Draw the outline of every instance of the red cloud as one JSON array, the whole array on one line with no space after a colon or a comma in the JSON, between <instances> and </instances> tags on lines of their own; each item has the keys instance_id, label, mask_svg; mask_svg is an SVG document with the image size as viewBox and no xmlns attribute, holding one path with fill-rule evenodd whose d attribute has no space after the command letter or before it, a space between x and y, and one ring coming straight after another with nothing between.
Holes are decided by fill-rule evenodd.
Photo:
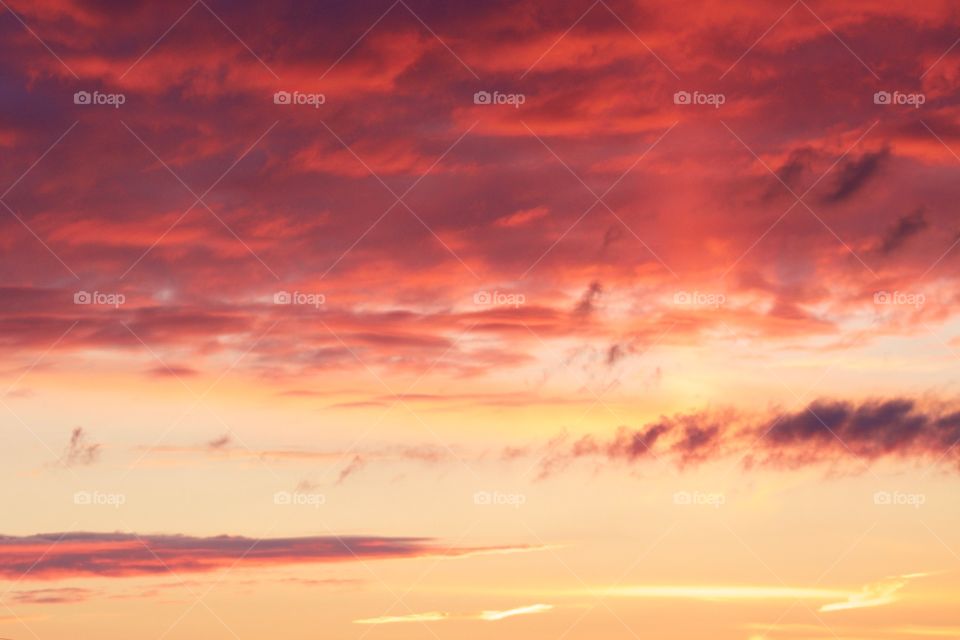
<instances>
[{"instance_id":1,"label":"red cloud","mask_svg":"<svg viewBox=\"0 0 960 640\"><path fill-rule=\"evenodd\" d=\"M395 4L386 14L365 5L339 6L334 16L295 2L270 9L249 2L195 4L157 45L158 25L174 24L182 10L139 3L123 7L76 2L9 3L58 56L59 61L10 15L0 26L6 105L1 117L0 206L0 349L32 355L58 341L53 351L144 349L123 323L153 349L193 350L182 371L205 370L203 358L256 345L239 368L283 376L361 365L419 371L452 348L441 368L469 377L530 363L539 343L532 335L644 343L670 329L665 344L700 342L721 331L778 341L841 335L844 323L871 309L874 292L937 287L938 303L879 316L864 340L955 315L955 158L949 148L960 148L956 86L960 57L951 47L958 20L947 3L851 2L785 8L742 2L696 5L687 13L613 0L543 12L532 2L435 5L415 2ZM594 281L642 311L625 320L594 313L588 324L570 312L575 294ZM324 293L326 332L303 310L265 304L278 289ZM122 291L129 303L112 314L71 304L75 291ZM711 314L671 304L675 292L721 291L731 303ZM479 308L469 303L478 289L521 291L528 301L523 309ZM120 110L72 104L75 90L124 93ZM924 92L923 109L874 104L876 91ZM276 90L324 93L321 108L274 104ZM677 91L724 94L721 108L674 104ZM477 91L524 94L522 106L474 104ZM484 349L467 350L454 342L468 328L489 338ZM282 330L264 336L277 319Z\"/></svg>"}]
</instances>

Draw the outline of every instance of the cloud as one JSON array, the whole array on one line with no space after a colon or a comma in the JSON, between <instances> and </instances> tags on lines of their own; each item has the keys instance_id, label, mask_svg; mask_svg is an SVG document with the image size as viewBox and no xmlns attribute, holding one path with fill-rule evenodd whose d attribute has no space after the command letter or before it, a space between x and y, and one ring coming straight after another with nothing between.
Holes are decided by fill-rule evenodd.
<instances>
[{"instance_id":1,"label":"cloud","mask_svg":"<svg viewBox=\"0 0 960 640\"><path fill-rule=\"evenodd\" d=\"M898 600L897 593L911 580L933 575L929 573L915 573L891 577L866 585L857 591L837 587L741 584L639 584L610 587L590 587L579 589L552 591L551 595L576 596L580 595L598 598L626 598L719 601L731 602L784 600L791 601L825 601L818 611L829 612L890 604Z\"/></svg>"},{"instance_id":2,"label":"cloud","mask_svg":"<svg viewBox=\"0 0 960 640\"><path fill-rule=\"evenodd\" d=\"M629 585L620 587L591 589L587 593L601 597L613 597L720 601L759 600L820 600L844 597L848 593L841 590L815 587L803 587L752 585Z\"/></svg>"},{"instance_id":3,"label":"cloud","mask_svg":"<svg viewBox=\"0 0 960 640\"><path fill-rule=\"evenodd\" d=\"M154 377L158 377L162 378L167 377L179 378L193 376L197 375L199 372L192 368L184 366L167 366L167 365L150 368L152 369L147 370L147 374Z\"/></svg>"},{"instance_id":4,"label":"cloud","mask_svg":"<svg viewBox=\"0 0 960 640\"><path fill-rule=\"evenodd\" d=\"M504 89L523 73L524 108L498 109L473 104L463 85L473 75L398 4L360 42L355 39L379 17L362 6L338 9L313 37L269 38L264 33L294 34L315 15L292 1L269 13L249 1L232 3L225 20L283 81L283 85L199 3L154 50L131 68L160 25L177 19L162 7L135 6L121 15L81 3L17 7L25 19L81 78L81 82L15 23L0 46L7 106L0 123L3 170L17 177L79 117L79 125L5 199L37 235L37 239L4 211L0 268L15 276L0 293L0 348L29 355L48 349L75 320L80 322L51 356L101 349L126 356L143 347L116 322L122 319L152 348L174 350L177 376L210 370L224 352L252 343L275 319L304 319L303 309L257 304L277 290L275 273L291 291L321 288L328 297L329 326L371 366L423 370L479 315L458 305L478 288L457 258L493 282L514 281L536 263L523 285L543 296L535 313L495 315L478 328L493 338L488 361L458 347L438 367L476 376L515 366L536 353L521 321L550 337L581 336L588 330L616 340L623 335L591 289L572 305L568 296L590 282L645 302L630 322L640 337L659 334L670 306L645 303L677 284L641 240L693 290L716 279L717 265L732 265L730 285L762 279L781 291L778 309L801 312L829 305L831 318L768 315L764 300L753 309L702 317L675 328L677 343L697 341L708 328L724 326L777 337L837 331L833 323L854 310L842 293L863 271L825 237L821 224L793 213L779 225L771 199L791 197L715 119L722 118L798 194L828 169L878 117L873 81L843 48L823 47L824 28L782 21L733 68L743 50L729 44L766 31L779 15L745 1L687 20L624 1L601 5L545 13L524 2L417 7L417 14L477 73ZM941 177L954 159L907 110L885 109L883 122L823 179L814 195L845 206L842 220L824 219L855 250L877 244L876 228L891 230L885 276L904 283L950 245L941 232L951 225L952 190ZM898 58L884 69L884 81L904 86L953 44L946 35L958 19L944 7L871 6L854 11L842 5L817 11L860 51L898 41ZM309 322L290 322L238 365L238 372L294 376L360 366L344 346ZM198 193L233 166L205 199L232 234L201 205L183 215L192 200L157 159L106 110L77 108L68 90L93 87L125 93L124 122ZM950 55L934 68L923 120L951 146L956 138ZM675 77L629 31L642 25L643 41L689 86L709 86L724 70L728 101L719 113L674 105ZM71 304L74 289L122 286L129 303L111 315ZM272 103L277 88L313 88L321 74L329 100L319 114ZM422 224L401 206L381 218L394 200L367 168L401 183L430 169L428 193L416 188L407 200ZM910 235L914 256L898 250L898 220L923 198L929 233ZM82 278L75 288L62 285L68 273L44 245ZM596 201L560 160L600 194L614 214ZM284 121L244 156L250 144L276 119ZM822 286L795 291L797 273ZM317 114L335 131L315 136ZM638 163L641 154L675 123L668 136ZM89 162L89 149L104 149L96 164ZM814 49L824 64L806 64ZM524 124L551 146L544 149Z\"/></svg>"},{"instance_id":5,"label":"cloud","mask_svg":"<svg viewBox=\"0 0 960 640\"><path fill-rule=\"evenodd\" d=\"M82 588L66 587L64 588L52 588L14 591L10 596L12 600L20 604L68 604L84 602L97 594L93 590Z\"/></svg>"},{"instance_id":6,"label":"cloud","mask_svg":"<svg viewBox=\"0 0 960 640\"><path fill-rule=\"evenodd\" d=\"M368 463L359 455L354 455L351 461L339 472L335 484L340 485L349 477L364 467Z\"/></svg>"},{"instance_id":7,"label":"cloud","mask_svg":"<svg viewBox=\"0 0 960 640\"><path fill-rule=\"evenodd\" d=\"M808 464L820 460L847 456L870 461L886 457L907 458L926 458L944 456L947 462L957 462L959 452L950 449L960 440L960 411L924 406L911 398L893 398L881 400L870 400L857 403L845 401L819 400L798 411L781 413L769 418L754 432L759 435L766 434L763 443L765 452L759 456L765 463L789 465Z\"/></svg>"},{"instance_id":8,"label":"cloud","mask_svg":"<svg viewBox=\"0 0 960 640\"><path fill-rule=\"evenodd\" d=\"M31 398L35 396L35 391L31 389L27 388L17 388L3 393L3 397L7 398L16 399L20 399Z\"/></svg>"},{"instance_id":9,"label":"cloud","mask_svg":"<svg viewBox=\"0 0 960 640\"><path fill-rule=\"evenodd\" d=\"M86 466L93 464L99 459L100 453L100 444L89 442L87 434L82 427L76 427L71 434L70 440L65 450L60 459L60 464L65 467Z\"/></svg>"},{"instance_id":10,"label":"cloud","mask_svg":"<svg viewBox=\"0 0 960 640\"><path fill-rule=\"evenodd\" d=\"M471 620L496 621L520 615L527 615L547 612L553 609L553 605L541 604L534 604L501 611L495 610L488 610L477 613L454 613L438 611L395 616L382 616L374 618L354 620L356 624L374 625L415 622L429 622L447 620Z\"/></svg>"},{"instance_id":11,"label":"cloud","mask_svg":"<svg viewBox=\"0 0 960 640\"><path fill-rule=\"evenodd\" d=\"M428 464L437 463L451 458L451 450L447 447L432 444L410 445L391 445L387 444L374 448L366 448L358 452L348 449L309 449L305 448L275 449L250 449L240 446L233 446L234 442L228 433L203 445L177 446L166 445L160 446L144 446L136 448L146 455L208 455L231 459L254 459L284 461L341 460L348 456L352 456L350 461L342 471L347 471L344 479L363 468L370 461L410 461Z\"/></svg>"},{"instance_id":12,"label":"cloud","mask_svg":"<svg viewBox=\"0 0 960 640\"><path fill-rule=\"evenodd\" d=\"M300 493L311 493L315 491L322 486L318 483L313 482L307 479L305 479L298 482L295 488L295 492Z\"/></svg>"},{"instance_id":13,"label":"cloud","mask_svg":"<svg viewBox=\"0 0 960 640\"><path fill-rule=\"evenodd\" d=\"M563 434L542 446L540 463L541 477L549 476L579 459L611 460L630 464L652 460L672 461L679 466L734 456L742 458L747 466L782 468L839 464L856 469L858 465L884 459L925 461L960 466L960 411L949 403L921 402L907 397L856 401L819 399L796 411L775 410L759 416L726 409L664 417L639 427L622 426L608 436L587 435L573 441Z\"/></svg>"},{"instance_id":14,"label":"cloud","mask_svg":"<svg viewBox=\"0 0 960 640\"><path fill-rule=\"evenodd\" d=\"M858 158L847 160L841 165L832 190L824 196L824 200L831 203L837 203L849 199L864 187L869 180L880 170L891 153L887 150L867 153Z\"/></svg>"},{"instance_id":15,"label":"cloud","mask_svg":"<svg viewBox=\"0 0 960 640\"><path fill-rule=\"evenodd\" d=\"M501 611L492 610L484 611L480 614L480 619L490 621L496 621L519 615L525 615L545 612L553 609L553 605L541 604L535 604Z\"/></svg>"},{"instance_id":16,"label":"cloud","mask_svg":"<svg viewBox=\"0 0 960 640\"><path fill-rule=\"evenodd\" d=\"M662 416L639 426L622 425L612 430L575 437L563 432L539 444L500 446L496 458L505 461L535 457L540 479L548 478L579 462L591 462L606 467L604 461L632 465L654 462L669 462L680 468L731 458L739 459L745 468L760 467L785 470L806 467L825 467L844 472L863 471L864 465L883 460L914 462L960 468L960 407L955 401L898 397L852 401L821 398L795 410L740 411L733 407L719 407L703 411ZM225 436L202 446L161 446L148 448L151 455L219 456L227 460L326 461L337 463L348 460L338 471L334 482L339 485L369 465L409 463L436 465L456 458L483 461L487 453L460 447L454 454L446 448L428 444L383 445L358 451L311 449L247 449L229 446Z\"/></svg>"},{"instance_id":17,"label":"cloud","mask_svg":"<svg viewBox=\"0 0 960 640\"><path fill-rule=\"evenodd\" d=\"M583 458L605 459L632 463L657 459L662 456L676 455L679 460L699 460L706 457L708 448L714 443L722 428L730 427L717 421L707 414L694 414L661 419L638 428L620 427L610 436L605 439L596 435L586 435L571 443L565 435L555 438L545 446L540 462L540 478L546 477L569 465L573 461Z\"/></svg>"},{"instance_id":18,"label":"cloud","mask_svg":"<svg viewBox=\"0 0 960 640\"><path fill-rule=\"evenodd\" d=\"M884 254L890 254L899 249L910 239L925 230L929 224L926 218L924 210L921 208L913 212L898 219L885 233L880 246L880 251Z\"/></svg>"},{"instance_id":19,"label":"cloud","mask_svg":"<svg viewBox=\"0 0 960 640\"><path fill-rule=\"evenodd\" d=\"M212 440L207 443L207 449L212 450L221 450L227 448L233 441L231 434L226 433Z\"/></svg>"},{"instance_id":20,"label":"cloud","mask_svg":"<svg viewBox=\"0 0 960 640\"><path fill-rule=\"evenodd\" d=\"M898 626L884 625L881 630L876 626L860 625L856 626L848 625L843 625L843 631L847 638L875 638L880 634L892 637L904 637L955 638L960 637L960 627L915 624ZM795 623L775 623L764 622L746 624L745 628L761 633L751 636L751 640L763 640L770 637L772 632L780 632L786 637L821 638L824 631L824 625L820 623L809 624ZM837 621L832 621L835 626ZM832 627L837 630L836 626Z\"/></svg>"},{"instance_id":21,"label":"cloud","mask_svg":"<svg viewBox=\"0 0 960 640\"><path fill-rule=\"evenodd\" d=\"M532 551L534 547L448 547L430 538L359 536L320 536L256 539L239 536L200 537L184 535L139 535L131 533L103 533L67 532L26 536L0 536L0 577L8 579L54 580L87 577L128 577L210 572L234 566L258 567L318 563L328 563L423 557L465 557L475 555Z\"/></svg>"},{"instance_id":22,"label":"cloud","mask_svg":"<svg viewBox=\"0 0 960 640\"><path fill-rule=\"evenodd\" d=\"M843 602L832 603L821 606L819 612L831 612L874 607L890 604L898 600L897 594L912 580L926 577L933 574L925 573L914 573L899 576L895 576L864 586L861 592L852 594Z\"/></svg>"},{"instance_id":23,"label":"cloud","mask_svg":"<svg viewBox=\"0 0 960 640\"><path fill-rule=\"evenodd\" d=\"M544 207L535 207L530 209L522 210L509 214L496 220L494 224L499 227L515 227L528 224L549 214L549 211Z\"/></svg>"},{"instance_id":24,"label":"cloud","mask_svg":"<svg viewBox=\"0 0 960 640\"><path fill-rule=\"evenodd\" d=\"M577 303L574 309L574 315L585 317L591 315L595 308L595 305L602 295L603 289L601 283L594 281L589 286Z\"/></svg>"}]
</instances>

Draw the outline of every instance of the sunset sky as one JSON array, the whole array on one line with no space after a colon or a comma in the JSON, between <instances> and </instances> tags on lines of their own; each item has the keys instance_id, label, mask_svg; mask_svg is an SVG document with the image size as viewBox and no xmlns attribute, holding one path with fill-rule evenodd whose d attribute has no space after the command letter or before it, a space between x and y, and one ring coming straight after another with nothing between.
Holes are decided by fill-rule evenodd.
<instances>
[{"instance_id":1,"label":"sunset sky","mask_svg":"<svg viewBox=\"0 0 960 640\"><path fill-rule=\"evenodd\" d=\"M332 0L320 2L0 0L0 507L0 639L388 639L465 640L895 640L960 638L960 216L960 5L939 0L774 0L763 2Z\"/></svg>"}]
</instances>

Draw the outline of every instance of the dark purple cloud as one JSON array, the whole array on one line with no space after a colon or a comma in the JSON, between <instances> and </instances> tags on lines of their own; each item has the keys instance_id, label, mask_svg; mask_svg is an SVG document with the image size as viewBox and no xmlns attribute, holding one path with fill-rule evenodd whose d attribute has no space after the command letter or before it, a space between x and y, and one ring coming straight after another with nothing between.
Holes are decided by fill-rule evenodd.
<instances>
[{"instance_id":1,"label":"dark purple cloud","mask_svg":"<svg viewBox=\"0 0 960 640\"><path fill-rule=\"evenodd\" d=\"M926 404L909 398L858 401L818 400L796 411L773 411L759 417L728 410L666 417L638 428L622 426L607 437L590 435L572 442L566 437L555 439L542 450L541 475L549 475L579 459L605 460L632 464L656 459L671 462L680 466L733 457L739 457L748 465L782 468L838 464L854 470L883 459L904 460L960 467L960 412L947 405Z\"/></svg>"}]
</instances>

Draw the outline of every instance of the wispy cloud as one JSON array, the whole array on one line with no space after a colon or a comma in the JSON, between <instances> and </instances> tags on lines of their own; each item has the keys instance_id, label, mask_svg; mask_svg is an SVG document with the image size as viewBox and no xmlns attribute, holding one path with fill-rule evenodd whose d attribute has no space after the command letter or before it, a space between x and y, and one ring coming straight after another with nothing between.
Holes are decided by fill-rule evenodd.
<instances>
[{"instance_id":1,"label":"wispy cloud","mask_svg":"<svg viewBox=\"0 0 960 640\"><path fill-rule=\"evenodd\" d=\"M480 619L490 621L494 621L520 615L525 615L545 612L553 609L553 605L543 604L536 604L500 611L485 611L480 614Z\"/></svg>"},{"instance_id":2,"label":"wispy cloud","mask_svg":"<svg viewBox=\"0 0 960 640\"><path fill-rule=\"evenodd\" d=\"M76 427L72 432L69 442L60 459L60 464L65 467L85 466L93 464L99 459L100 453L100 445L89 441L88 435L82 427Z\"/></svg>"},{"instance_id":3,"label":"wispy cloud","mask_svg":"<svg viewBox=\"0 0 960 640\"><path fill-rule=\"evenodd\" d=\"M907 397L856 401L820 399L794 411L774 410L758 416L730 409L666 416L637 427L622 426L606 436L587 435L575 440L562 435L543 445L540 466L541 478L556 473L578 459L606 460L632 464L654 459L672 460L680 467L723 457L738 456L749 466L781 468L874 461L882 459L927 459L955 465L960 461L960 450L953 445L960 439L960 413L955 402L930 403Z\"/></svg>"},{"instance_id":4,"label":"wispy cloud","mask_svg":"<svg viewBox=\"0 0 960 640\"><path fill-rule=\"evenodd\" d=\"M351 461L340 471L336 480L335 484L340 485L349 477L361 469L366 465L366 461L359 455L354 455Z\"/></svg>"},{"instance_id":5,"label":"wispy cloud","mask_svg":"<svg viewBox=\"0 0 960 640\"><path fill-rule=\"evenodd\" d=\"M70 532L59 534L41 534L29 536L0 536L0 577L14 579L23 578L50 580L90 576L120 577L215 571L238 564L249 567L427 557L465 557L478 555L537 551L539 547L517 546L488 546L484 547L450 546L430 538L359 536L317 536L257 539L239 536L198 537L185 535L138 535L131 533L101 533Z\"/></svg>"},{"instance_id":6,"label":"wispy cloud","mask_svg":"<svg viewBox=\"0 0 960 640\"><path fill-rule=\"evenodd\" d=\"M927 577L934 574L928 573L914 573L897 576L893 576L867 585L858 593L849 595L845 601L823 605L820 609L821 612L830 612L875 607L890 604L898 600L898 593L912 580Z\"/></svg>"},{"instance_id":7,"label":"wispy cloud","mask_svg":"<svg viewBox=\"0 0 960 640\"><path fill-rule=\"evenodd\" d=\"M811 587L768 586L762 585L637 585L611 588L601 588L589 590L591 595L613 597L721 601L752 600L823 600L844 597L849 594L843 590Z\"/></svg>"},{"instance_id":8,"label":"wispy cloud","mask_svg":"<svg viewBox=\"0 0 960 640\"><path fill-rule=\"evenodd\" d=\"M435 611L431 612L417 613L399 616L383 616L374 618L354 620L354 623L372 625L400 623L419 622L435 621L444 620L452 615L444 612Z\"/></svg>"},{"instance_id":9,"label":"wispy cloud","mask_svg":"<svg viewBox=\"0 0 960 640\"><path fill-rule=\"evenodd\" d=\"M97 594L89 589L73 587L53 588L14 591L10 596L13 601L22 604L65 604L83 602Z\"/></svg>"},{"instance_id":10,"label":"wispy cloud","mask_svg":"<svg viewBox=\"0 0 960 640\"><path fill-rule=\"evenodd\" d=\"M229 446L232 442L232 436L228 433L227 433L207 442L207 449L212 450L220 450Z\"/></svg>"},{"instance_id":11,"label":"wispy cloud","mask_svg":"<svg viewBox=\"0 0 960 640\"><path fill-rule=\"evenodd\" d=\"M722 584L660 584L605 586L598 586L575 589L527 589L511 592L517 594L570 598L588 597L599 598L686 600L727 602L798 601L820 602L819 612L828 612L879 606L898 601L898 593L912 580L934 575L936 573L912 573L888 578L870 583L855 591L847 588L814 586Z\"/></svg>"},{"instance_id":12,"label":"wispy cloud","mask_svg":"<svg viewBox=\"0 0 960 640\"><path fill-rule=\"evenodd\" d=\"M457 613L437 611L397 616L383 616L372 618L355 620L354 623L358 624L375 625L401 623L438 621L445 620L468 620L497 621L516 616L543 613L554 609L553 605L543 604L535 604L506 610L487 610L476 613Z\"/></svg>"}]
</instances>

